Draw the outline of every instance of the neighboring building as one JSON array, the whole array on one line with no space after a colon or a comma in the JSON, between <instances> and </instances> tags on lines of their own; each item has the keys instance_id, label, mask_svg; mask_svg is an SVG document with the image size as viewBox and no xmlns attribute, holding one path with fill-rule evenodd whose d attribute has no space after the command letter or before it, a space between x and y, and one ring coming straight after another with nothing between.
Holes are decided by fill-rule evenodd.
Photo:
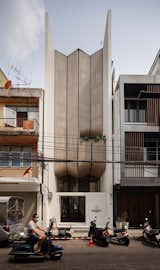
<instances>
[{"instance_id":1,"label":"neighboring building","mask_svg":"<svg viewBox=\"0 0 160 270\"><path fill-rule=\"evenodd\" d=\"M25 200L25 224L31 217L32 213L38 209L41 202L40 184L42 172L39 163L32 161L38 157L38 151L42 151L42 146L39 137L42 119L40 121L40 108L43 109L43 91L40 89L14 88L8 89L0 88L0 196L7 196L14 195L23 197Z\"/></svg>"},{"instance_id":2,"label":"neighboring building","mask_svg":"<svg viewBox=\"0 0 160 270\"><path fill-rule=\"evenodd\" d=\"M148 75L120 75L114 94L114 116L113 121L114 125L113 132L114 143L113 143L114 167L113 179L114 185L114 221L124 216L128 218L130 227L138 227L143 222L148 210L152 209L152 223L158 227L160 224L160 142L160 73L159 52L154 62Z\"/></svg>"},{"instance_id":3,"label":"neighboring building","mask_svg":"<svg viewBox=\"0 0 160 270\"><path fill-rule=\"evenodd\" d=\"M53 49L47 15L46 19L46 80L44 100L44 156L62 161L64 162L50 163L45 162L43 191L44 201L42 218L46 223L48 218L52 216L56 219L58 226L67 225L72 225L72 227L89 226L90 221L96 216L98 225L104 225L109 217L112 225L113 213L113 200L112 193L113 189L112 178L112 163L106 163L107 160L112 161L112 77L111 70L112 66L111 55L111 13L109 10L108 14L103 48L91 55L89 55L79 49L67 56Z\"/></svg>"},{"instance_id":4,"label":"neighboring building","mask_svg":"<svg viewBox=\"0 0 160 270\"><path fill-rule=\"evenodd\" d=\"M4 87L6 82L8 81L6 80L8 80L6 76L0 67L0 87Z\"/></svg>"}]
</instances>

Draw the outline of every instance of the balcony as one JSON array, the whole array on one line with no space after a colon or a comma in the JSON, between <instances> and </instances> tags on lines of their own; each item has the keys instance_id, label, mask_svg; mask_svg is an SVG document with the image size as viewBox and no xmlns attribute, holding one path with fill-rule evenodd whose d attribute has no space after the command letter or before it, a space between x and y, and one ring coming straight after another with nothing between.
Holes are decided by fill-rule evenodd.
<instances>
[{"instance_id":1,"label":"balcony","mask_svg":"<svg viewBox=\"0 0 160 270\"><path fill-rule=\"evenodd\" d=\"M128 165L126 166L125 167L125 177L152 177L150 178L160 177L160 170L159 166L155 165L157 166L143 165Z\"/></svg>"},{"instance_id":2,"label":"balcony","mask_svg":"<svg viewBox=\"0 0 160 270\"><path fill-rule=\"evenodd\" d=\"M26 170L26 168L21 168L5 167L0 167L0 178L3 177L24 177L24 178L28 177L30 178L37 177L38 171L37 173L37 168L34 166L25 176L24 173Z\"/></svg>"},{"instance_id":3,"label":"balcony","mask_svg":"<svg viewBox=\"0 0 160 270\"><path fill-rule=\"evenodd\" d=\"M129 165L125 166L125 171L124 178L122 178L121 183L122 186L160 186L160 166L156 165Z\"/></svg>"},{"instance_id":4,"label":"balcony","mask_svg":"<svg viewBox=\"0 0 160 270\"><path fill-rule=\"evenodd\" d=\"M38 134L39 127L39 123L38 123L37 119L33 119L19 118L21 119L15 118L0 118L0 134L3 135L11 135L11 133L15 135L25 134L34 135Z\"/></svg>"}]
</instances>

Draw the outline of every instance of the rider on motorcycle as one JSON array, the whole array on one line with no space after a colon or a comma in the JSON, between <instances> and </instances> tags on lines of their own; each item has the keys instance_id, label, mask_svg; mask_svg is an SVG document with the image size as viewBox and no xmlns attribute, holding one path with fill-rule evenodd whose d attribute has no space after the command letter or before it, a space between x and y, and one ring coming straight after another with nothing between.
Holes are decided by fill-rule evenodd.
<instances>
[{"instance_id":1,"label":"rider on motorcycle","mask_svg":"<svg viewBox=\"0 0 160 270\"><path fill-rule=\"evenodd\" d=\"M46 240L46 238L45 233L47 232L45 228L42 227L37 224L38 220L37 212L32 215L32 219L29 221L28 226L28 236L31 240L33 244L37 244L34 247L36 253L40 253L41 251L42 245L45 244Z\"/></svg>"}]
</instances>

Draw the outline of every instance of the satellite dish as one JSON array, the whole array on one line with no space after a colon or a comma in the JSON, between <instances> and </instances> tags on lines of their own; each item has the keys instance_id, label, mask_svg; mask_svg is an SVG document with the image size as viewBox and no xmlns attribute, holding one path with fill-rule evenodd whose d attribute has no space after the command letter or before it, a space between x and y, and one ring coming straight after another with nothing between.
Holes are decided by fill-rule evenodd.
<instances>
[{"instance_id":1,"label":"satellite dish","mask_svg":"<svg viewBox=\"0 0 160 270\"><path fill-rule=\"evenodd\" d=\"M10 89L12 86L12 82L13 81L10 80L6 81L5 85L5 89Z\"/></svg>"}]
</instances>

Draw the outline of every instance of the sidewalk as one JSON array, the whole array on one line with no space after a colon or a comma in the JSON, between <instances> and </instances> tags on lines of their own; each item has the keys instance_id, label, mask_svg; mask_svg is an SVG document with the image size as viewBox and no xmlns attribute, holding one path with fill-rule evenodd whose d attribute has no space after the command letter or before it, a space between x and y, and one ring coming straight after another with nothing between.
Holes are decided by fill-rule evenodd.
<instances>
[{"instance_id":1,"label":"sidewalk","mask_svg":"<svg viewBox=\"0 0 160 270\"><path fill-rule=\"evenodd\" d=\"M73 240L86 240L90 239L88 237L88 230L83 230L79 231L78 229L78 231L74 230L76 231L71 230L70 232L72 236L71 238L62 237L58 238L60 237L54 237L55 240L61 240L59 239L64 240L70 239ZM138 239L137 240L142 236L142 229L128 229L129 238L134 240Z\"/></svg>"},{"instance_id":2,"label":"sidewalk","mask_svg":"<svg viewBox=\"0 0 160 270\"><path fill-rule=\"evenodd\" d=\"M128 229L128 232L130 239L135 239L135 240L141 237L142 235L142 229Z\"/></svg>"}]
</instances>

